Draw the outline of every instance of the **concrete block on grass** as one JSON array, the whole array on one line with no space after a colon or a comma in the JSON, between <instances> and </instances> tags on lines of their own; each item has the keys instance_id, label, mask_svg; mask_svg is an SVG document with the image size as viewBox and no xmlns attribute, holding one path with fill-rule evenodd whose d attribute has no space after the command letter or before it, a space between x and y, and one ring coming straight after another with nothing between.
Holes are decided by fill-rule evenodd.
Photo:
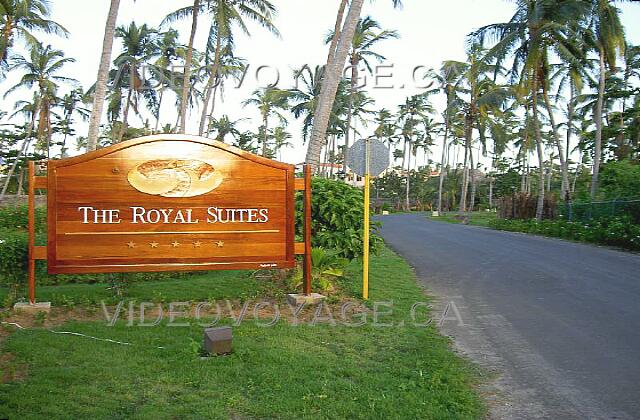
<instances>
[{"instance_id":1,"label":"concrete block on grass","mask_svg":"<svg viewBox=\"0 0 640 420\"><path fill-rule=\"evenodd\" d=\"M19 302L14 305L14 310L19 311L25 312L23 313L35 314L40 312L44 312L49 313L51 309L51 302L38 302L34 304L27 302Z\"/></svg>"},{"instance_id":2,"label":"concrete block on grass","mask_svg":"<svg viewBox=\"0 0 640 420\"><path fill-rule=\"evenodd\" d=\"M312 293L308 295L302 294L288 294L287 299L290 304L297 306L303 303L310 305L316 305L320 303L326 299L326 297L320 294L316 293Z\"/></svg>"}]
</instances>

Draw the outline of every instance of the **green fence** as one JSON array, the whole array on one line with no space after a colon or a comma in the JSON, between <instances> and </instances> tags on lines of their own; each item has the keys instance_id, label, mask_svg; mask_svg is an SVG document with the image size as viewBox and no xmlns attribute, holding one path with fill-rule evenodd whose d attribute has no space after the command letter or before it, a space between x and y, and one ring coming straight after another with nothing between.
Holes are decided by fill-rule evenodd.
<instances>
[{"instance_id":1,"label":"green fence","mask_svg":"<svg viewBox=\"0 0 640 420\"><path fill-rule=\"evenodd\" d=\"M640 224L640 199L638 200L617 200L600 202L582 203L570 203L560 206L560 215L570 221L585 221L609 217L621 217L625 216L630 218L636 224Z\"/></svg>"}]
</instances>

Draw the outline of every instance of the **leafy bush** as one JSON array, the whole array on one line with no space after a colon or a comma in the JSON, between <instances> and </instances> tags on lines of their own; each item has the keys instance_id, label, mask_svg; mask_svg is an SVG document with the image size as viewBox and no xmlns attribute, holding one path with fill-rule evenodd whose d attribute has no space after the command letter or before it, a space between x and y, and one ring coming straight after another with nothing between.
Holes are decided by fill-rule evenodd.
<instances>
[{"instance_id":1,"label":"leafy bush","mask_svg":"<svg viewBox=\"0 0 640 420\"><path fill-rule=\"evenodd\" d=\"M560 238L621 247L627 249L640 251L640 225L632 224L628 218L622 217L613 217L594 220L586 223L582 222L571 222L564 219L546 220L539 222L535 220L513 220L497 219L490 222L489 226L495 229L517 232L531 233Z\"/></svg>"},{"instance_id":2,"label":"leafy bush","mask_svg":"<svg viewBox=\"0 0 640 420\"><path fill-rule=\"evenodd\" d=\"M338 181L315 178L312 181L312 246L334 250L341 257L353 259L361 255L363 251L364 213L363 192L359 189ZM298 236L302 239L303 227L303 195L298 193L296 207L296 228ZM370 242L372 252L377 252L382 241L378 236L372 233ZM372 223L374 233L380 225L376 223Z\"/></svg>"},{"instance_id":3,"label":"leafy bush","mask_svg":"<svg viewBox=\"0 0 640 420\"><path fill-rule=\"evenodd\" d=\"M26 231L16 231L0 230L0 283L4 285L21 283L26 277L28 265L28 236Z\"/></svg>"},{"instance_id":4,"label":"leafy bush","mask_svg":"<svg viewBox=\"0 0 640 420\"><path fill-rule=\"evenodd\" d=\"M0 230L5 229L22 229L26 230L28 226L28 207L25 205L0 207ZM42 207L36 207L35 214L36 230L40 232L46 232L46 208Z\"/></svg>"},{"instance_id":5,"label":"leafy bush","mask_svg":"<svg viewBox=\"0 0 640 420\"><path fill-rule=\"evenodd\" d=\"M319 290L323 292L331 292L335 290L335 286L334 281L343 277L345 268L349 264L349 260L338 256L336 252L323 249L324 248L312 248L312 286L313 290ZM294 290L299 289L303 283L303 270L299 267L290 279L289 289Z\"/></svg>"},{"instance_id":6,"label":"leafy bush","mask_svg":"<svg viewBox=\"0 0 640 420\"><path fill-rule=\"evenodd\" d=\"M610 162L604 166L600 175L600 191L603 198L610 200L621 198L631 198L640 197L640 165L631 161L625 160L624 161Z\"/></svg>"}]
</instances>

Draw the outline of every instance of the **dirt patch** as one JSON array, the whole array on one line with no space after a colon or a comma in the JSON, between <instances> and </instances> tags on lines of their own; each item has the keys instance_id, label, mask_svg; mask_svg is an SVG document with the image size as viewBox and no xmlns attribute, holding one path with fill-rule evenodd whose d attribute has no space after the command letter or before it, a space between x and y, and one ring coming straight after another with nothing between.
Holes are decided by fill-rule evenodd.
<instances>
[{"instance_id":1,"label":"dirt patch","mask_svg":"<svg viewBox=\"0 0 640 420\"><path fill-rule=\"evenodd\" d=\"M25 365L16 361L14 355L8 352L0 354L0 383L8 383L13 382L20 381L25 379L27 375L27 370Z\"/></svg>"}]
</instances>

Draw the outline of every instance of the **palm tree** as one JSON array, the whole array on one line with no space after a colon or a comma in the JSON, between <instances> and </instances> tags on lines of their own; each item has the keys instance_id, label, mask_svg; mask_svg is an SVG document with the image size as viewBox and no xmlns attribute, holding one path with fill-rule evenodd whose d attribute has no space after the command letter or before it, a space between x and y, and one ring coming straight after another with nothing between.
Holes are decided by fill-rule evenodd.
<instances>
[{"instance_id":1,"label":"palm tree","mask_svg":"<svg viewBox=\"0 0 640 420\"><path fill-rule=\"evenodd\" d=\"M74 114L80 116L84 121L88 120L91 113L85 106L89 101L89 96L80 88L78 88L73 90L61 98L60 104L59 104L63 111L63 120L61 121L62 131L64 136L61 145L61 157L65 156L67 149L66 145L68 136L74 133L72 127Z\"/></svg>"},{"instance_id":2,"label":"palm tree","mask_svg":"<svg viewBox=\"0 0 640 420\"><path fill-rule=\"evenodd\" d=\"M233 32L234 26L238 26L245 35L251 35L244 20L250 20L265 28L279 37L279 32L273 24L273 20L276 14L276 7L268 0L207 0L204 10L211 15L211 23L206 53L208 57L213 53L213 58L206 88L199 130L201 136L204 132L208 113L208 109L213 89L218 78L218 71L221 64L222 51L226 48L232 50L234 36ZM165 19L169 22L175 20L176 16L172 14Z\"/></svg>"},{"instance_id":3,"label":"palm tree","mask_svg":"<svg viewBox=\"0 0 640 420\"><path fill-rule=\"evenodd\" d=\"M4 199L10 183L10 181L23 155L27 154L32 137L40 101L38 93L34 93L33 97L33 101L18 101L15 106L15 112L10 117L11 119L15 118L18 114L22 114L28 122L24 131L24 139L15 159L6 176L5 183L0 194L0 200Z\"/></svg>"},{"instance_id":4,"label":"palm tree","mask_svg":"<svg viewBox=\"0 0 640 420\"><path fill-rule=\"evenodd\" d=\"M438 205L437 209L440 214L443 208L442 203L444 183L448 170L445 164L447 155L449 137L451 125L451 116L457 112L456 105L460 106L458 99L460 76L464 71L459 62L455 61L444 61L438 73L431 72L429 76L437 82L437 87L433 90L428 92L428 94L439 92L445 95L446 101L446 105L443 116L444 124L443 142L441 156L438 195Z\"/></svg>"},{"instance_id":5,"label":"palm tree","mask_svg":"<svg viewBox=\"0 0 640 420\"><path fill-rule=\"evenodd\" d=\"M311 138L307 152L306 161L314 167L318 166L322 149L326 141L326 137L335 100L339 85L349 52L353 44L353 40L365 0L352 0L343 23L342 16L346 7L345 3L341 1L336 27L341 26L341 31L334 31L338 36L338 40L335 44L335 51L332 43L325 72L320 96L314 114ZM401 0L392 0L394 7L401 7Z\"/></svg>"},{"instance_id":6,"label":"palm tree","mask_svg":"<svg viewBox=\"0 0 640 420\"><path fill-rule=\"evenodd\" d=\"M25 72L19 82L5 92L5 98L17 89L26 88L30 89L35 87L37 90L39 106L37 110L38 118L37 138L40 146L43 150L47 150L48 158L50 153L49 147L52 134L51 121L52 108L58 101L57 93L60 82L74 84L78 81L57 74L62 70L65 64L76 61L71 58L65 58L62 51L53 49L50 45L44 47L40 42L31 46L28 58L21 55L12 57L8 71L21 70Z\"/></svg>"},{"instance_id":7,"label":"palm tree","mask_svg":"<svg viewBox=\"0 0 640 420\"><path fill-rule=\"evenodd\" d=\"M123 52L116 58L115 63L118 69L117 77L124 77L129 79L126 83L127 95L122 124L117 138L118 142L122 141L124 134L128 127L128 116L133 100L134 109L139 110L138 104L140 95L144 97L153 115L158 116L158 102L156 92L150 85L149 80L143 79L141 74L142 68L149 60L157 54L157 45L158 31L145 24L139 27L135 22L131 22L129 26L121 26L116 29L116 38L122 39Z\"/></svg>"},{"instance_id":8,"label":"palm tree","mask_svg":"<svg viewBox=\"0 0 640 420\"><path fill-rule=\"evenodd\" d=\"M246 60L240 57L236 57L233 52L232 45L229 44L223 48L217 73L216 81L212 89L205 92L205 102L211 106L206 117L207 122L206 127L210 127L215 108L217 96L220 95L221 99L224 96L225 84L226 79L233 78L240 82L246 73ZM207 93L210 97L207 103ZM205 130L208 137L209 131Z\"/></svg>"},{"instance_id":9,"label":"palm tree","mask_svg":"<svg viewBox=\"0 0 640 420\"><path fill-rule=\"evenodd\" d=\"M8 65L9 54L13 47L16 38L25 39L28 44L36 44L37 40L32 32L35 31L64 36L68 36L67 30L56 22L48 19L50 15L50 8L48 0L0 0L0 76L2 76L4 71Z\"/></svg>"},{"instance_id":10,"label":"palm tree","mask_svg":"<svg viewBox=\"0 0 640 420\"><path fill-rule=\"evenodd\" d=\"M163 26L168 23L186 18L191 16L191 28L189 41L184 64L184 75L182 79L182 83L180 95L178 120L179 132L183 134L186 132L186 120L188 104L190 103L191 74L193 62L194 44L195 38L197 31L198 19L199 15L203 10L205 6L200 0L194 0L193 6L185 7L174 12L167 16L160 25Z\"/></svg>"},{"instance_id":11,"label":"palm tree","mask_svg":"<svg viewBox=\"0 0 640 420\"><path fill-rule=\"evenodd\" d=\"M227 115L223 115L220 119L212 119L210 123L209 131L216 131L216 140L221 142L225 142L226 136L230 135L234 138L238 138L242 134L237 127L238 123L244 119L235 120L231 120Z\"/></svg>"},{"instance_id":12,"label":"palm tree","mask_svg":"<svg viewBox=\"0 0 640 420\"><path fill-rule=\"evenodd\" d=\"M286 131L285 126L279 125L273 131L271 135L273 139L274 143L274 153L280 161L282 158L282 148L292 147L292 143L289 141L292 137L290 133Z\"/></svg>"},{"instance_id":13,"label":"palm tree","mask_svg":"<svg viewBox=\"0 0 640 420\"><path fill-rule=\"evenodd\" d=\"M407 171L406 180L406 210L410 210L410 187L411 165L411 159L413 143L420 134L419 126L427 119L429 114L433 113L433 109L429 103L426 95L415 95L406 99L405 103L399 107L398 118L398 126L400 130L400 134L404 142L402 157L403 161L402 166L405 167L405 162Z\"/></svg>"},{"instance_id":14,"label":"palm tree","mask_svg":"<svg viewBox=\"0 0 640 420\"><path fill-rule=\"evenodd\" d=\"M286 118L280 112L280 110L288 109L289 92L272 87L268 87L261 89L255 90L250 98L243 102L243 106L253 105L259 109L263 123L261 127L262 141L262 156L267 156L268 148L269 118L276 115L281 123L286 123Z\"/></svg>"},{"instance_id":15,"label":"palm tree","mask_svg":"<svg viewBox=\"0 0 640 420\"><path fill-rule=\"evenodd\" d=\"M359 67L361 63L365 65L368 71L372 72L371 65L368 59L373 58L380 62L386 58L372 50L377 44L388 39L396 39L400 37L397 31L382 30L380 24L369 16L359 19L353 39L349 59L351 72L350 85L350 96L348 99L348 109L346 123L344 153L345 162L343 170L346 171L346 162L348 158L348 150L350 143L350 137L351 123L353 115L353 103L355 100L355 96L359 89L358 83L359 79ZM332 43L337 34L331 32L327 38L327 43Z\"/></svg>"},{"instance_id":16,"label":"palm tree","mask_svg":"<svg viewBox=\"0 0 640 420\"><path fill-rule=\"evenodd\" d=\"M87 151L91 151L96 149L98 144L99 129L105 100L114 38L120 2L120 0L111 0L110 7L106 23L101 56L94 95L93 106L89 126L87 142Z\"/></svg>"},{"instance_id":17,"label":"palm tree","mask_svg":"<svg viewBox=\"0 0 640 420\"><path fill-rule=\"evenodd\" d=\"M179 32L173 29L159 33L159 35L156 46L156 59L150 68L153 72L159 89L158 105L158 109L154 131L158 133L160 124L160 112L166 90L172 87L170 83L178 77L172 70L173 62L178 59L184 59L186 56L186 51L187 47L178 42Z\"/></svg>"},{"instance_id":18,"label":"palm tree","mask_svg":"<svg viewBox=\"0 0 640 420\"><path fill-rule=\"evenodd\" d=\"M602 151L603 107L606 84L607 67L615 70L617 57L624 54L625 44L624 28L620 20L619 11L610 0L594 0L591 5L591 9L589 13L589 26L592 32L593 44L598 53L599 59L599 70L598 99L594 111L594 120L596 128L594 145L595 149L594 154L592 180L590 193L592 201L597 194Z\"/></svg>"},{"instance_id":19,"label":"palm tree","mask_svg":"<svg viewBox=\"0 0 640 420\"><path fill-rule=\"evenodd\" d=\"M539 165L539 192L536 219L541 220L543 215L545 190L544 185L545 176L543 142L538 103L540 93L548 88L548 74L549 54L551 50L565 61L575 60L576 49L573 43L572 30L573 24L584 16L586 2L579 0L540 1L534 0L517 0L515 13L509 22L487 25L469 35L472 40L483 44L488 37L493 38L496 42L486 55L485 60L490 61L495 60L499 67L510 54L513 59L511 74L512 79L519 78L519 90L530 96ZM558 136L556 136L556 147L561 147ZM564 157L563 152L558 153Z\"/></svg>"}]
</instances>

